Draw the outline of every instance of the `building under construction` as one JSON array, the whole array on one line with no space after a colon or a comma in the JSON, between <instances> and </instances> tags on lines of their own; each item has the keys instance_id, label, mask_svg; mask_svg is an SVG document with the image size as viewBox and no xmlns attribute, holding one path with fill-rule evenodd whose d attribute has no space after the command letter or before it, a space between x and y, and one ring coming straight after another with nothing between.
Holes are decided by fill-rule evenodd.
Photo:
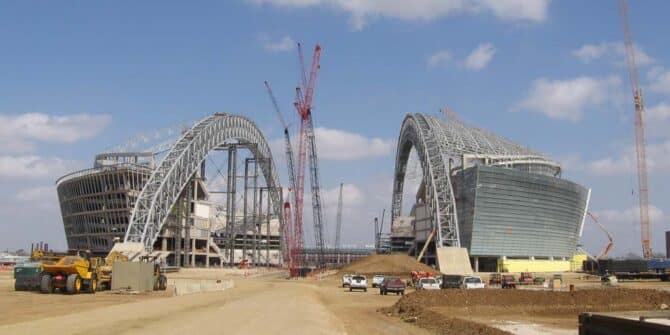
<instances>
[{"instance_id":1,"label":"building under construction","mask_svg":"<svg viewBox=\"0 0 670 335\"><path fill-rule=\"evenodd\" d=\"M199 266L234 264L244 261L259 265L278 265L282 263L280 234L281 216L276 210L274 195L281 195L269 150L261 154L259 147L268 145L252 123L245 118L224 114L216 114L200 122L192 129L185 131L168 152L158 160L155 152L102 153L96 156L93 168L74 172L59 178L56 183L66 238L69 249L87 249L98 255L106 255L117 241L142 242L147 249L170 265ZM230 130L230 122L250 132L248 140L238 132L235 139L224 139L208 148L189 147L193 150L220 152L227 157L228 168L212 167L225 182L222 190L209 190L207 185L205 158L198 159L183 152L190 149L179 143L196 139L196 134L208 131L197 127L207 124L213 127L228 126L224 130ZM179 167L180 162L171 160L177 150L182 151L179 155L197 160L189 171ZM182 173L183 181L177 187L169 187L172 180L162 180L172 173ZM141 229L140 239L135 241L132 228L140 224L159 229ZM146 198L153 199L150 206L138 206L138 202ZM162 203L157 200L174 193L172 202ZM148 207L157 213L143 217L143 210ZM158 215L158 205L165 206L164 215ZM154 188L158 181L165 185ZM151 191L159 196L150 196Z\"/></svg>"},{"instance_id":2,"label":"building under construction","mask_svg":"<svg viewBox=\"0 0 670 335\"><path fill-rule=\"evenodd\" d=\"M466 248L472 268L476 271L566 271L571 269L571 259L576 252L585 219L590 193L587 188L562 178L560 164L543 155L484 130L466 125L455 118L443 119L422 114L410 114L405 117L398 140L393 199L393 223L391 235L391 249L417 256L423 251L422 261L440 266L444 264L440 257L440 249ZM413 149L418 155L423 175L411 212L407 217L401 214L403 187L409 156Z\"/></svg>"}]
</instances>

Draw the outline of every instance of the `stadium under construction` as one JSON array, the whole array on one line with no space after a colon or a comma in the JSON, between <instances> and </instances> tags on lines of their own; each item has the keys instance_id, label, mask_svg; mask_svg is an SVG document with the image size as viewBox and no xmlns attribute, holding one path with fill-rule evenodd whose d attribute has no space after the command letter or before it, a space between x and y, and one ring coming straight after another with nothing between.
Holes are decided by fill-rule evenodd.
<instances>
[{"instance_id":1,"label":"stadium under construction","mask_svg":"<svg viewBox=\"0 0 670 335\"><path fill-rule=\"evenodd\" d=\"M453 262L469 263L474 271L567 271L581 266L582 255L577 255L577 247L582 231L591 191L573 182L561 178L561 165L542 155L487 131L466 125L453 116L446 119L420 114L409 114L403 121L398 139L392 205L392 228L390 236L390 247L392 252L404 252L421 257L424 262L438 265L441 269L453 266ZM409 216L402 216L403 188L411 150L417 153L423 175Z\"/></svg>"},{"instance_id":2,"label":"stadium under construction","mask_svg":"<svg viewBox=\"0 0 670 335\"><path fill-rule=\"evenodd\" d=\"M141 243L146 249L172 266L217 266L247 262L259 265L280 266L289 258L286 244L283 206L284 196L270 148L261 131L247 118L227 114L216 114L200 121L186 131L164 152L127 152L105 153L96 156L93 168L68 174L56 182L68 247L74 249L89 249L101 255L110 251L116 241ZM484 130L469 126L453 118L444 119L422 114L409 114L403 120L398 141L393 194L391 231L384 243L377 241L378 251L407 253L444 269L454 262L464 262L475 271L555 271L570 270L584 222L590 191L584 187L561 178L560 164L524 147ZM371 249L326 248L324 253L318 248L303 248L302 255L305 265L346 263L372 253ZM409 158L412 151L416 152L421 167L422 177L411 212L407 216L402 213L403 191ZM215 151L226 157L227 169L211 163L207 156Z\"/></svg>"}]
</instances>

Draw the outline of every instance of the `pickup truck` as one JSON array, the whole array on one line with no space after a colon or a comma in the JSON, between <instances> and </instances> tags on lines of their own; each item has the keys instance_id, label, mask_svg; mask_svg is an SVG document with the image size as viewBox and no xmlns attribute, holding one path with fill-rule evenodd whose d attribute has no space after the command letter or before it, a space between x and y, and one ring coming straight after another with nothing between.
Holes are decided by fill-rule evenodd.
<instances>
[{"instance_id":1,"label":"pickup truck","mask_svg":"<svg viewBox=\"0 0 670 335\"><path fill-rule=\"evenodd\" d=\"M485 288L485 285L481 278L476 276L468 276L463 279L463 288L468 289L478 289Z\"/></svg>"},{"instance_id":2,"label":"pickup truck","mask_svg":"<svg viewBox=\"0 0 670 335\"><path fill-rule=\"evenodd\" d=\"M502 274L501 285L503 289L508 288L515 289L516 287L516 281L514 275L508 274L504 274L503 276Z\"/></svg>"},{"instance_id":3,"label":"pickup truck","mask_svg":"<svg viewBox=\"0 0 670 335\"><path fill-rule=\"evenodd\" d=\"M430 277L426 278L421 278L418 283L417 285L417 289L424 290L439 290L440 288L439 284L437 282L434 278Z\"/></svg>"},{"instance_id":4,"label":"pickup truck","mask_svg":"<svg viewBox=\"0 0 670 335\"><path fill-rule=\"evenodd\" d=\"M357 290L359 289L365 291L363 292L367 292L367 279L365 276L361 275L355 275L351 277L351 281L349 285L349 291Z\"/></svg>"},{"instance_id":5,"label":"pickup truck","mask_svg":"<svg viewBox=\"0 0 670 335\"><path fill-rule=\"evenodd\" d=\"M457 288L461 288L462 286L463 276L459 275L443 275L442 278L442 282L440 286L442 289Z\"/></svg>"},{"instance_id":6,"label":"pickup truck","mask_svg":"<svg viewBox=\"0 0 670 335\"><path fill-rule=\"evenodd\" d=\"M382 275L374 275L372 279L372 287L375 288L379 286L383 281L384 280L384 276Z\"/></svg>"},{"instance_id":7,"label":"pickup truck","mask_svg":"<svg viewBox=\"0 0 670 335\"><path fill-rule=\"evenodd\" d=\"M406 283L399 278L395 277L386 277L379 286L380 291L380 295L386 295L390 292L395 292L397 296L398 294L403 295L406 288Z\"/></svg>"}]
</instances>

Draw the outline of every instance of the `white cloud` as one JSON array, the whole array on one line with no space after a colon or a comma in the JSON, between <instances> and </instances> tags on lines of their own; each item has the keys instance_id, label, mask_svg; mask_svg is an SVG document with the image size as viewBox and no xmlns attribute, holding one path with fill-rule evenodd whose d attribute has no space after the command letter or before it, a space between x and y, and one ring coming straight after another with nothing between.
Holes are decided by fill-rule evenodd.
<instances>
[{"instance_id":1,"label":"white cloud","mask_svg":"<svg viewBox=\"0 0 670 335\"><path fill-rule=\"evenodd\" d=\"M597 211L595 213L599 220L615 223L630 223L635 222L639 224L639 214L640 216L639 206L635 206L625 209L612 209ZM651 222L658 222L662 221L665 215L661 209L655 206L651 205L649 207L649 216Z\"/></svg>"},{"instance_id":2,"label":"white cloud","mask_svg":"<svg viewBox=\"0 0 670 335\"><path fill-rule=\"evenodd\" d=\"M632 144L624 148L617 155L591 160L584 160L578 157L568 157L562 161L565 170L580 171L592 176L605 176L634 175L637 168L636 152L635 146ZM649 173L666 174L670 169L670 139L656 143L647 143L646 149L648 170Z\"/></svg>"},{"instance_id":3,"label":"white cloud","mask_svg":"<svg viewBox=\"0 0 670 335\"><path fill-rule=\"evenodd\" d=\"M670 104L664 103L659 103L659 104L646 108L645 121L645 128L648 140L660 138L661 139L670 139Z\"/></svg>"},{"instance_id":4,"label":"white cloud","mask_svg":"<svg viewBox=\"0 0 670 335\"><path fill-rule=\"evenodd\" d=\"M535 81L525 99L511 110L516 111L523 110L545 114L551 119L566 120L576 122L581 119L586 109L602 106L612 101L621 87L621 78L614 76L598 78L582 76L573 79L561 80L550 80L542 78Z\"/></svg>"},{"instance_id":5,"label":"white cloud","mask_svg":"<svg viewBox=\"0 0 670 335\"><path fill-rule=\"evenodd\" d=\"M16 115L0 115L0 151L7 152L23 152L35 150L32 141L47 141L65 143L72 143L79 140L93 137L102 131L111 121L111 117L107 115L77 114L61 116L53 116L41 113L28 113Z\"/></svg>"},{"instance_id":6,"label":"white cloud","mask_svg":"<svg viewBox=\"0 0 670 335\"><path fill-rule=\"evenodd\" d=\"M81 165L79 162L65 160L58 158L44 158L33 155L27 155L23 156L0 156L0 178L4 177L13 178L50 178L59 177L67 173L72 171L77 167Z\"/></svg>"},{"instance_id":7,"label":"white cloud","mask_svg":"<svg viewBox=\"0 0 670 335\"><path fill-rule=\"evenodd\" d=\"M394 140L377 138L368 138L358 134L341 130L318 127L315 130L316 142L319 153L319 158L334 160L352 160L391 155L394 144Z\"/></svg>"},{"instance_id":8,"label":"white cloud","mask_svg":"<svg viewBox=\"0 0 670 335\"><path fill-rule=\"evenodd\" d=\"M476 70L474 71L480 70L487 66L492 59L496 52L495 47L490 43L482 43L468 55L465 61L464 65L467 69Z\"/></svg>"},{"instance_id":9,"label":"white cloud","mask_svg":"<svg viewBox=\"0 0 670 335\"><path fill-rule=\"evenodd\" d=\"M317 127L315 129L316 143L318 150L319 159L328 160L336 160L340 161L364 159L374 157L386 156L392 153L395 141L390 139L372 138L368 138L358 134L336 129ZM276 139L271 142L272 150L276 158L283 158L284 154L284 139ZM297 136L294 136L292 141L294 153L297 154L298 149Z\"/></svg>"},{"instance_id":10,"label":"white cloud","mask_svg":"<svg viewBox=\"0 0 670 335\"><path fill-rule=\"evenodd\" d=\"M286 35L281 38L282 39L272 41L269 36L263 34L259 38L265 50L276 52L283 52L292 50L296 44L290 36Z\"/></svg>"},{"instance_id":11,"label":"white cloud","mask_svg":"<svg viewBox=\"0 0 670 335\"><path fill-rule=\"evenodd\" d=\"M670 72L660 68L657 68L650 71L650 77L649 75L651 81L650 88L653 92L664 94L670 94Z\"/></svg>"},{"instance_id":12,"label":"white cloud","mask_svg":"<svg viewBox=\"0 0 670 335\"><path fill-rule=\"evenodd\" d=\"M546 19L550 0L416 0L412 1L402 0L247 0L257 4L269 4L279 7L305 8L319 6L331 8L348 13L350 17L350 23L357 31L364 27L368 19L376 17L383 17L411 21L428 21L452 15L463 14L473 14L490 13L502 20L513 21L542 22Z\"/></svg>"},{"instance_id":13,"label":"white cloud","mask_svg":"<svg viewBox=\"0 0 670 335\"><path fill-rule=\"evenodd\" d=\"M646 115L649 121L661 121L670 120L670 105L666 103L660 103L654 106L653 106L646 109L647 114Z\"/></svg>"},{"instance_id":14,"label":"white cloud","mask_svg":"<svg viewBox=\"0 0 670 335\"><path fill-rule=\"evenodd\" d=\"M450 52L447 50L442 50L434 53L428 57L427 61L427 65L430 67L435 67L439 65L442 65L448 62L451 58Z\"/></svg>"},{"instance_id":15,"label":"white cloud","mask_svg":"<svg viewBox=\"0 0 670 335\"><path fill-rule=\"evenodd\" d=\"M580 49L573 50L572 54L583 62L588 63L603 58L608 58L614 61L616 64L625 65L626 61L626 53L624 44L621 42L603 42L598 44L586 44L579 48ZM652 64L656 61L639 47L634 47L636 63L639 66L644 66Z\"/></svg>"},{"instance_id":16,"label":"white cloud","mask_svg":"<svg viewBox=\"0 0 670 335\"><path fill-rule=\"evenodd\" d=\"M48 206L52 206L57 204L57 196L56 187L52 185L53 186L47 186L27 188L19 191L16 194L14 198L20 201L28 202L39 205Z\"/></svg>"}]
</instances>

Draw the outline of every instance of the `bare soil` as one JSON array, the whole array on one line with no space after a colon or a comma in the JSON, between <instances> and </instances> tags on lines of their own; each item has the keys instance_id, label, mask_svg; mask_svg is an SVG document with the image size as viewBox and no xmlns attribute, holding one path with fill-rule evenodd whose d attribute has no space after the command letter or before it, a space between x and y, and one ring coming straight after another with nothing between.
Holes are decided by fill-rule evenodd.
<instances>
[{"instance_id":1,"label":"bare soil","mask_svg":"<svg viewBox=\"0 0 670 335\"><path fill-rule=\"evenodd\" d=\"M338 275L349 274L359 274L368 275L381 274L408 277L411 271L426 271L439 272L428 266L415 260L415 258L401 254L391 254L389 255L372 255L351 263L339 271Z\"/></svg>"},{"instance_id":2,"label":"bare soil","mask_svg":"<svg viewBox=\"0 0 670 335\"><path fill-rule=\"evenodd\" d=\"M476 290L461 290L419 291L401 298L393 307L379 309L383 313L396 316L404 320L413 322L438 334L508 334L494 327L501 320L537 323L553 327L576 329L578 316L582 312L597 312L647 310L660 309L662 304L670 304L670 293L651 289L602 288L579 290L572 292L488 289ZM468 325L470 331L459 329L459 325ZM472 323L479 324L479 328Z\"/></svg>"}]
</instances>

